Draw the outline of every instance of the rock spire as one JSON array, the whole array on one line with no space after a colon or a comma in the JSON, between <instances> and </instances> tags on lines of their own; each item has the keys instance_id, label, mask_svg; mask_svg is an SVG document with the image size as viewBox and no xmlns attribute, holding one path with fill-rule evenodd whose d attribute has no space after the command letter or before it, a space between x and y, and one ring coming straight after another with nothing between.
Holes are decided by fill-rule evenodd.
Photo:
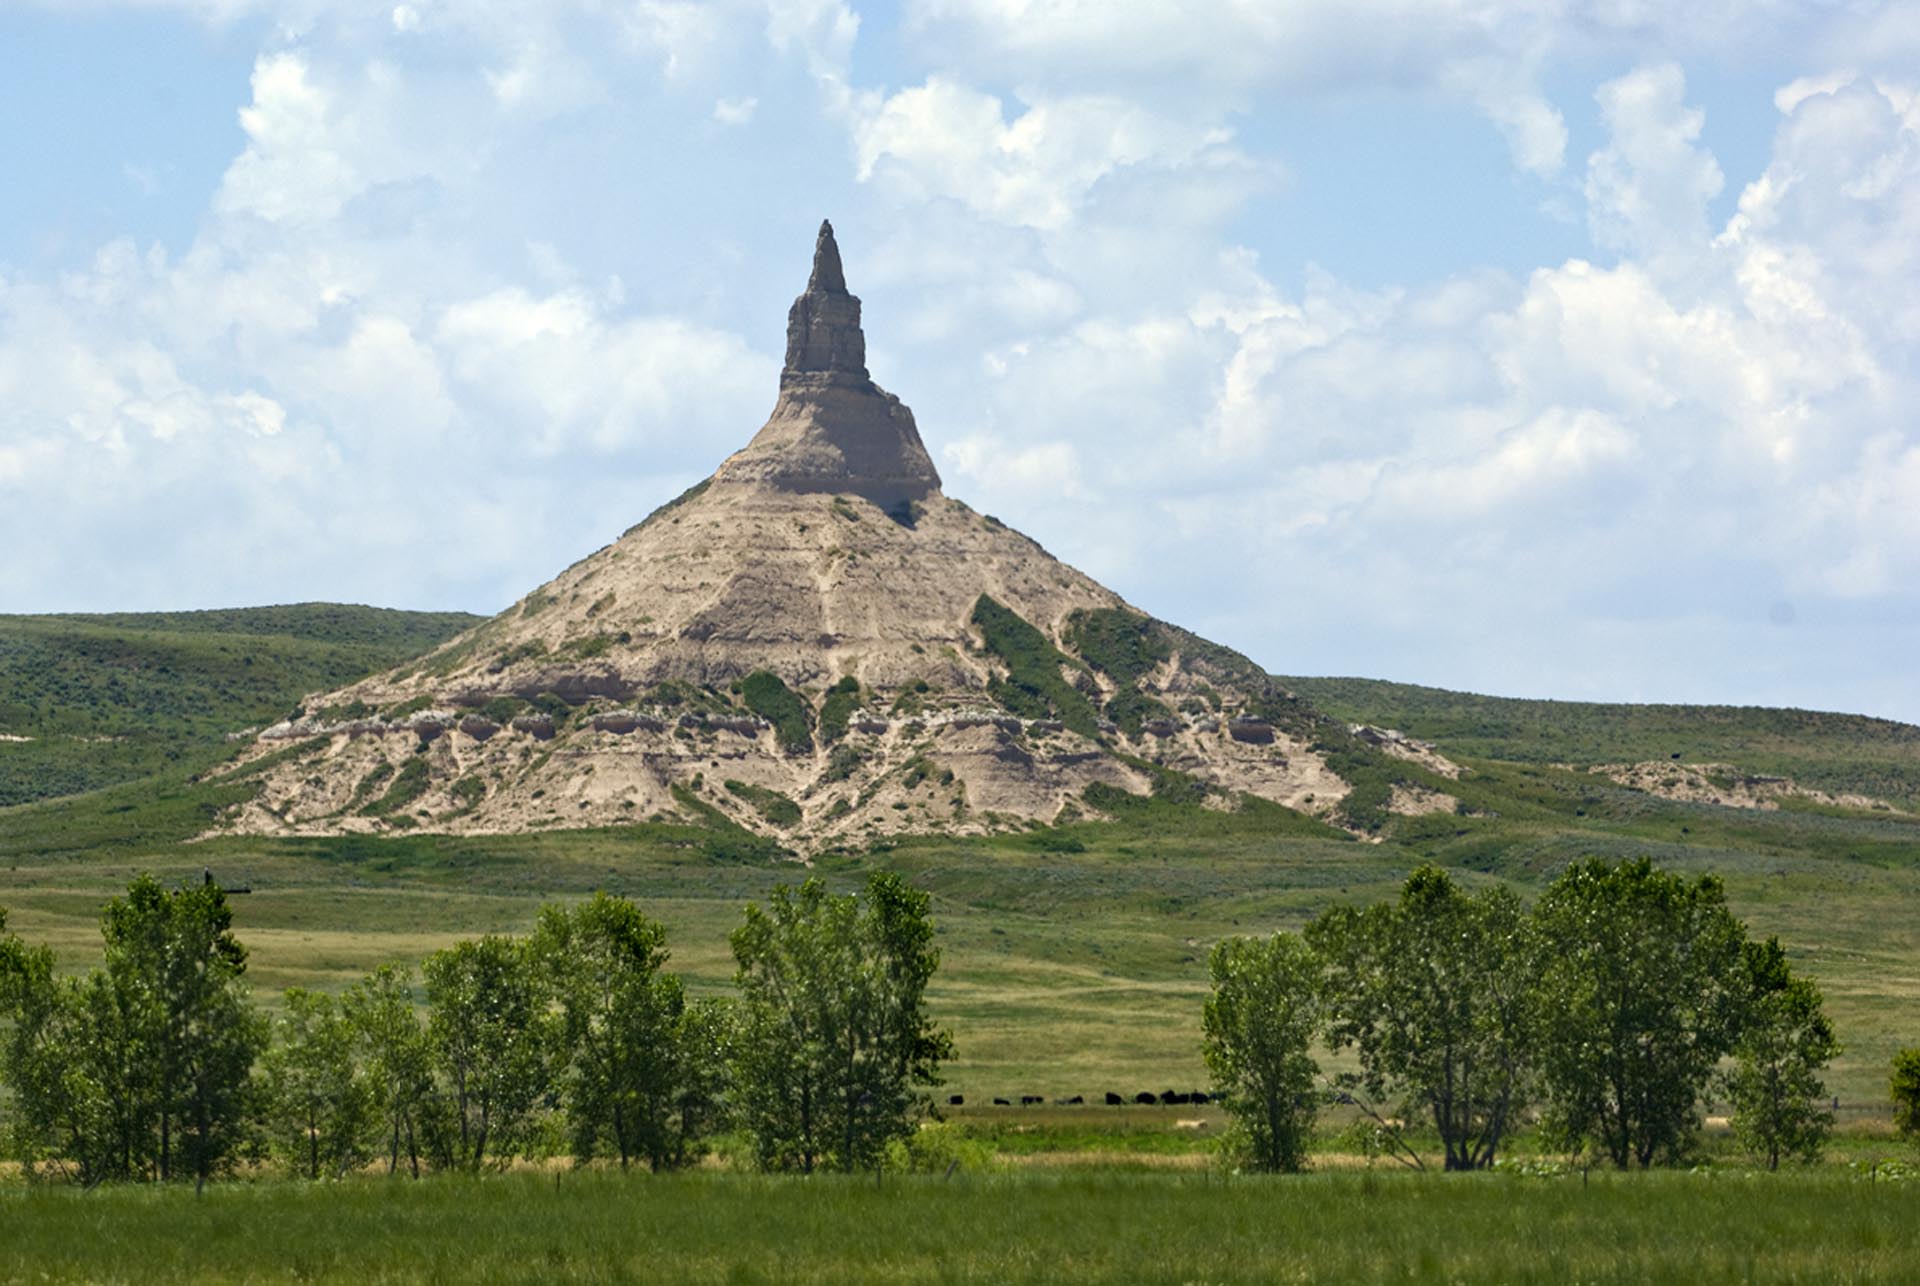
<instances>
[{"instance_id":1,"label":"rock spire","mask_svg":"<svg viewBox=\"0 0 1920 1286\"><path fill-rule=\"evenodd\" d=\"M906 405L873 383L867 369L860 300L848 291L839 250L830 222L821 222L807 288L792 304L788 319L786 354L773 415L744 450L729 458L716 473L715 482L761 483L791 491L840 493L862 496L893 512L937 492L941 483Z\"/></svg>"},{"instance_id":2,"label":"rock spire","mask_svg":"<svg viewBox=\"0 0 1920 1286\"><path fill-rule=\"evenodd\" d=\"M841 260L830 222L823 220L817 238L812 270L806 290L794 301L789 313L783 383L804 372L846 375L863 382L868 380L860 300L848 292Z\"/></svg>"}]
</instances>

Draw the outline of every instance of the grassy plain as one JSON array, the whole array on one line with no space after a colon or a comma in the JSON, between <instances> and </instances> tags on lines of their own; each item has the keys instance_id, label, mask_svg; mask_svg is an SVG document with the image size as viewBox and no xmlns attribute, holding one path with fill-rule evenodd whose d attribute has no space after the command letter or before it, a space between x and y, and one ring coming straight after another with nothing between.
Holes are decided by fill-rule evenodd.
<instances>
[{"instance_id":1,"label":"grassy plain","mask_svg":"<svg viewBox=\"0 0 1920 1286\"><path fill-rule=\"evenodd\" d=\"M812 870L849 889L874 865L895 867L932 892L944 960L931 1000L957 1039L949 1089L970 1100L1194 1089L1204 1083L1197 1045L1207 949L1222 936L1293 927L1332 903L1385 897L1419 861L1436 860L1471 881L1507 880L1530 896L1575 856L1647 854L1673 868L1722 874L1734 906L1759 934L1777 934L1822 986L1846 1049L1828 1077L1847 1125L1884 1123L1886 1065L1896 1047L1920 1042L1920 819L1905 812L1810 807L1758 812L1660 800L1554 763L1646 757L1667 746L1696 762L1752 754L1841 776L1847 764L1920 764L1920 731L1879 721L1784 712L1512 702L1350 680L1288 681L1341 716L1391 724L1434 739L1473 770L1455 785L1467 812L1396 820L1371 844L1271 807L1230 815L1155 799L1128 809L1122 820L971 840L929 837L818 859ZM529 929L540 902L605 889L635 898L668 927L676 965L702 992L725 989L732 970L726 939L746 902L809 872L765 843L718 823L492 837L430 836L271 841L235 838L190 842L247 785L193 783L179 764L144 779L0 810L0 899L22 936L52 943L70 968L96 958L98 906L138 871L195 879L204 868L253 892L235 900L237 930L252 949L252 979L266 1000L290 984L337 990L384 960L414 961L464 935ZM184 721L188 695L233 684L266 638L285 656L308 644L390 657L455 629L460 619L316 606L243 613L31 623L129 636L76 669L0 667L0 709L37 708L43 721L68 718L73 692L94 720L155 718L195 754L224 755ZM246 699L273 713L297 699L310 672L297 667ZM160 638L198 641L163 667L110 663ZM1558 721L1567 740L1564 753L1531 742Z\"/></svg>"},{"instance_id":2,"label":"grassy plain","mask_svg":"<svg viewBox=\"0 0 1920 1286\"><path fill-rule=\"evenodd\" d=\"M0 1277L41 1281L405 1281L941 1282L1076 1281L1183 1282L1911 1282L1920 1247L1914 1183L1871 1183L1844 1171L1786 1175L1664 1173L1536 1178L1499 1174L1438 1177L1344 1172L1256 1180L1201 1171L1184 1177L1086 1173L779 1179L699 1174L658 1178L609 1172L523 1173L486 1179L217 1185L196 1201L190 1189L0 1189Z\"/></svg>"},{"instance_id":3,"label":"grassy plain","mask_svg":"<svg viewBox=\"0 0 1920 1286\"><path fill-rule=\"evenodd\" d=\"M1471 881L1506 879L1532 894L1568 860L1583 853L1648 854L1679 870L1720 872L1736 908L1759 934L1778 934L1823 988L1846 1049L1828 1078L1848 1120L1883 1117L1886 1063L1895 1048L1920 1040L1920 823L1877 815L1765 814L1659 801L1545 769L1483 764L1475 787L1503 800L1501 816L1410 819L1379 845L1309 833L1275 834L1262 820L1171 808L1124 825L1084 825L990 840L919 839L876 852L820 857L813 870L849 889L875 864L897 868L931 891L945 959L931 999L959 1045L950 1088L971 1098L1190 1089L1204 1083L1196 1045L1207 949L1222 936L1296 926L1331 903L1382 898L1421 860L1438 860ZM701 991L724 989L732 970L726 940L745 903L809 872L791 860L736 854L725 836L701 828L653 826L504 837L410 837L270 841L224 838L185 844L223 790L198 785L155 794L136 787L0 813L0 899L24 937L52 943L75 968L96 955L98 905L141 869L169 878L197 878L203 868L254 891L235 901L237 930L253 950L252 979L265 992L296 984L337 990L384 959L414 960L465 935L529 929L540 902L605 889L634 898L668 927L675 963ZM1556 811L1551 785L1569 790Z\"/></svg>"}]
</instances>

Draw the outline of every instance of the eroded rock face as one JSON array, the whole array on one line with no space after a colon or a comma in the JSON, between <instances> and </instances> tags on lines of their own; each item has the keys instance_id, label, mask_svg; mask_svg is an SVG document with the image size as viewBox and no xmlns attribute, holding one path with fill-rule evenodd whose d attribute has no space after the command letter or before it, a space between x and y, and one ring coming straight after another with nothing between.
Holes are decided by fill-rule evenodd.
<instances>
[{"instance_id":1,"label":"eroded rock face","mask_svg":"<svg viewBox=\"0 0 1920 1286\"><path fill-rule=\"evenodd\" d=\"M786 358L782 374L783 389L791 382L804 382L808 376L835 374L849 377L848 384L868 381L860 301L847 290L840 256L830 222L823 221L817 237L812 273L805 291L796 299L789 312Z\"/></svg>"},{"instance_id":2,"label":"eroded rock face","mask_svg":"<svg viewBox=\"0 0 1920 1286\"><path fill-rule=\"evenodd\" d=\"M787 358L773 415L750 443L704 483L495 617L414 663L305 702L305 708L381 711L338 727L309 719L262 733L258 755L302 741L309 748L265 771L261 796L225 820L227 828L260 833L379 832L399 824L473 833L614 824L719 811L801 849L907 831L984 832L1097 812L1101 790L1145 793L1163 768L1212 784L1223 807L1247 793L1326 815L1348 789L1313 748L1313 729L1271 722L1288 701L1251 662L1146 617L1018 532L946 496L908 409L868 377L859 300L849 293L831 227L821 225L809 284L789 314ZM1115 676L1078 631L1091 617L1151 632L1160 651L1148 668ZM1014 648L992 642L979 620L983 599L1017 620L1027 647L1055 653L1014 683ZM429 787L406 802L404 817L370 804L412 757L427 764Z\"/></svg>"},{"instance_id":3,"label":"eroded rock face","mask_svg":"<svg viewBox=\"0 0 1920 1286\"><path fill-rule=\"evenodd\" d=\"M715 476L715 483L761 483L788 491L858 495L894 512L939 491L940 480L909 411L899 400L873 383L866 368L860 301L847 290L838 249L830 224L822 222L810 281L789 312L786 360L781 374L779 399L769 420L746 448L725 462Z\"/></svg>"}]
</instances>

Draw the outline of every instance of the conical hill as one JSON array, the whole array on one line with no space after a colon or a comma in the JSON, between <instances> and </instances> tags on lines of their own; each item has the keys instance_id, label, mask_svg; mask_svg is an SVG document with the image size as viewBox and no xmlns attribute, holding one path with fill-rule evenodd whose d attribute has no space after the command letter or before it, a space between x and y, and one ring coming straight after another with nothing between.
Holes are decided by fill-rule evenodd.
<instances>
[{"instance_id":1,"label":"conical hill","mask_svg":"<svg viewBox=\"0 0 1920 1286\"><path fill-rule=\"evenodd\" d=\"M262 733L254 757L273 754L260 795L221 823L240 832L316 834L418 828L455 832L498 832L724 815L801 848L908 831L982 832L1099 813L1121 796L1176 788L1227 808L1248 795L1327 815L1349 791L1315 747L1347 734L1277 688L1251 661L1146 616L1014 530L946 496L909 410L868 376L858 299L848 292L831 227L822 224L809 286L793 305L778 400L766 425L710 478L495 617L411 665L308 700L297 717Z\"/></svg>"}]
</instances>

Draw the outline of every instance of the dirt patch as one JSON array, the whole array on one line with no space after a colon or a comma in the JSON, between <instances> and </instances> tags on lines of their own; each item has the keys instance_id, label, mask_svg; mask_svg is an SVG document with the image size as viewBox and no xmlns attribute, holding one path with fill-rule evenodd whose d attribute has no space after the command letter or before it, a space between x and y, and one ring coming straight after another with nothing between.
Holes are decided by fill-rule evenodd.
<instances>
[{"instance_id":1,"label":"dirt patch","mask_svg":"<svg viewBox=\"0 0 1920 1286\"><path fill-rule=\"evenodd\" d=\"M1787 777L1753 774L1723 763L1691 764L1656 760L1630 764L1597 765L1586 770L1629 788L1671 800L1767 811L1779 809L1782 799L1798 799L1817 804L1910 815L1882 800L1860 794L1827 792L1803 786Z\"/></svg>"},{"instance_id":2,"label":"dirt patch","mask_svg":"<svg viewBox=\"0 0 1920 1286\"><path fill-rule=\"evenodd\" d=\"M1420 787L1395 784L1391 789L1388 807L1390 812L1401 815L1414 816L1455 811L1457 804L1452 796Z\"/></svg>"}]
</instances>

